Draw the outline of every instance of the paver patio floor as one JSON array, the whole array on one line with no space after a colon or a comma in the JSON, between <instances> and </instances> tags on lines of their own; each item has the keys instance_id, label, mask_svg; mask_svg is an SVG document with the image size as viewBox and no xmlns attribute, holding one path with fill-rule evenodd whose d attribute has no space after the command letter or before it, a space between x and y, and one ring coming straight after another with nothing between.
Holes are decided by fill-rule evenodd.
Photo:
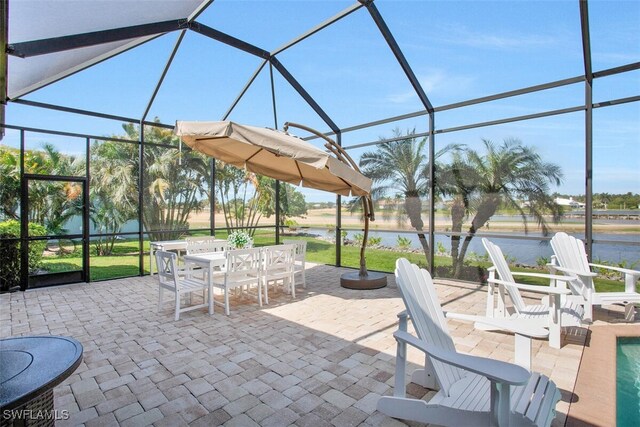
<instances>
[{"instance_id":1,"label":"paver patio floor","mask_svg":"<svg viewBox=\"0 0 640 427\"><path fill-rule=\"evenodd\" d=\"M69 411L70 417L56 425L140 425L171 426L187 425L266 426L391 426L405 424L375 411L379 395L392 394L395 352L396 314L404 308L391 274L388 287L370 291L349 290L339 287L339 275L348 270L327 266L308 265L307 290L299 288L295 301L285 294L270 294L270 305L259 308L253 300L232 299L231 315L227 317L218 306L212 318L203 309L182 314L179 321L173 321L173 306L169 303L157 314L157 283L155 278L141 277L74 285L1 295L0 336L39 335L61 335L74 337L84 345L84 359L77 371L55 390L55 409ZM549 375L563 392L554 426L564 424L580 360L585 333L585 329L566 337L562 350L551 349L546 341L534 340L533 369ZM449 325L459 351L509 361L513 360L513 335L475 330L472 324L450 320ZM486 288L474 284L438 280L437 290L445 310L473 314L484 314ZM411 383L407 393L418 398L433 392ZM409 360L417 367L424 357L416 351L409 350Z\"/></svg>"}]
</instances>

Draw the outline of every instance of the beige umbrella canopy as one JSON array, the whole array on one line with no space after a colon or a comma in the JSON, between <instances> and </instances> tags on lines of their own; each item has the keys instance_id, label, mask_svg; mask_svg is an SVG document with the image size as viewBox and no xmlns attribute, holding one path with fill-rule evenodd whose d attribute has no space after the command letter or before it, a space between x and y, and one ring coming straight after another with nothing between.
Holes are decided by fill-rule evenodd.
<instances>
[{"instance_id":1,"label":"beige umbrella canopy","mask_svg":"<svg viewBox=\"0 0 640 427\"><path fill-rule=\"evenodd\" d=\"M283 132L272 129L243 125L228 121L208 122L176 121L175 133L181 137L182 141L195 150L225 162L252 172L297 185L326 191L347 196L364 196L369 194L371 187L371 180L341 161L301 139Z\"/></svg>"},{"instance_id":2,"label":"beige umbrella canopy","mask_svg":"<svg viewBox=\"0 0 640 427\"><path fill-rule=\"evenodd\" d=\"M277 130L237 124L229 121L211 122L176 121L175 132L182 141L195 150L237 167L244 168L252 172L297 185L326 191L347 196L362 196L365 224L363 242L360 251L360 272L346 273L341 276L341 286L354 289L373 289L385 286L387 282L385 274L368 272L366 267L365 252L370 220L374 220L373 205L370 195L372 181L360 173L359 168L344 150L327 137L305 126L291 123L285 124L285 131L289 125L312 132L326 140L325 146L329 152L323 151L299 138Z\"/></svg>"}]
</instances>

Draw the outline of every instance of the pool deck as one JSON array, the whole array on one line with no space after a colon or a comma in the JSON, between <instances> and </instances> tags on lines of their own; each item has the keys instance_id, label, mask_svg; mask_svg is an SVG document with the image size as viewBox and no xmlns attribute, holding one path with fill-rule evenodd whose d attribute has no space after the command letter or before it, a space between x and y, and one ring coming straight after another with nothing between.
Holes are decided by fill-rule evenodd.
<instances>
[{"instance_id":1,"label":"pool deck","mask_svg":"<svg viewBox=\"0 0 640 427\"><path fill-rule=\"evenodd\" d=\"M597 320L589 329L589 338L585 345L574 390L574 397L569 409L569 416L566 425L571 427L594 426L616 426L616 353L617 337L623 337L640 336L640 325L634 324L619 323L614 320L611 324Z\"/></svg>"},{"instance_id":2,"label":"pool deck","mask_svg":"<svg viewBox=\"0 0 640 427\"><path fill-rule=\"evenodd\" d=\"M285 294L270 294L270 304L260 308L253 300L232 298L231 316L225 316L219 307L211 318L204 309L185 313L175 323L171 303L157 314L157 283L155 277L139 277L0 295L0 337L31 335L63 335L77 338L84 346L84 360L75 373L54 390L56 409L69 411L70 417L55 424L88 426L131 425L177 426L184 425L267 426L401 426L406 424L375 411L379 396L392 394L396 343L392 336L397 326L397 313L404 308L391 274L387 288L369 291L350 290L339 287L339 275L351 270L307 263L307 289L298 288L295 301ZM579 407L585 405L589 394L601 399L603 391L598 382L581 389L583 373L587 381L593 371L607 375L613 363L609 358L596 363L596 368L586 368L582 350L586 341L589 349L602 347L586 327L564 331L562 349L551 349L545 340L533 340L533 370L549 375L562 392L553 427L580 421ZM450 320L450 332L459 351L506 361L513 361L514 337L510 334L475 330L472 324ZM472 314L484 314L486 289L478 284L436 279L436 288L444 310ZM603 323L622 319L622 311L595 309L593 331ZM409 396L428 399L433 392L411 383L406 390ZM424 356L410 348L408 372L422 364ZM628 327L617 322L612 328ZM615 408L608 400L600 402Z\"/></svg>"}]
</instances>

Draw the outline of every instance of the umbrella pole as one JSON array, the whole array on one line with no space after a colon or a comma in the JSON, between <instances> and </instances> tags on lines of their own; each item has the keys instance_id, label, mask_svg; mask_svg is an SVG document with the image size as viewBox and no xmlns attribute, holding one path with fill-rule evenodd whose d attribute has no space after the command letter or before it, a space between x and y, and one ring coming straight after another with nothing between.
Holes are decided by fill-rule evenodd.
<instances>
[{"instance_id":1,"label":"umbrella pole","mask_svg":"<svg viewBox=\"0 0 640 427\"><path fill-rule=\"evenodd\" d=\"M367 270L366 263L365 251L368 240L369 225L370 219L369 208L369 204L370 196L364 196L362 199L363 208L364 216L364 232L363 241L360 250L360 269L359 276L367 276L368 274Z\"/></svg>"},{"instance_id":2,"label":"umbrella pole","mask_svg":"<svg viewBox=\"0 0 640 427\"><path fill-rule=\"evenodd\" d=\"M360 267L358 272L346 273L341 276L341 286L350 289L377 289L387 286L387 276L382 273L367 271L365 253L369 230L369 222L375 220L372 200L370 194L367 195L362 197L364 220L364 235L362 244L360 250ZM283 127L286 132L290 126L296 127L312 133L326 141L325 147L339 160L361 174L361 172L358 166L344 149L331 139L325 135L313 129L306 126L290 122L286 122ZM340 236L335 237L340 239Z\"/></svg>"}]
</instances>

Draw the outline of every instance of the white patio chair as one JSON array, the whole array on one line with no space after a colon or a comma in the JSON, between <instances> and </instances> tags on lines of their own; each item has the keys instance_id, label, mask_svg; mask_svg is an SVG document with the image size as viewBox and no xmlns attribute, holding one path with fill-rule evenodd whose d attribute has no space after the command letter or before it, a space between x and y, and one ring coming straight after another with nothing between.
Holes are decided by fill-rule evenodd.
<instances>
[{"instance_id":1,"label":"white patio chair","mask_svg":"<svg viewBox=\"0 0 640 427\"><path fill-rule=\"evenodd\" d=\"M563 326L581 326L584 310L582 306L565 297L571 293L567 289L556 286L557 281L567 281L566 276L537 273L512 272L500 248L484 237L482 241L494 266L489 269L486 316L491 317L508 317L528 320L549 328L549 345L554 348L561 348L561 334ZM525 277L538 277L550 280L550 286L540 286L517 283L513 277L517 275ZM539 304L527 305L521 295L519 290L523 290L546 295ZM513 305L508 307L507 297ZM498 288L496 293L496 284Z\"/></svg>"},{"instance_id":2,"label":"white patio chair","mask_svg":"<svg viewBox=\"0 0 640 427\"><path fill-rule=\"evenodd\" d=\"M293 244L295 247L295 262L294 267L296 276L299 275L301 276L301 283L303 288L306 288L306 271L305 264L307 244L307 240L288 239L284 239L282 244ZM297 280L295 284L298 284Z\"/></svg>"},{"instance_id":3,"label":"white patio chair","mask_svg":"<svg viewBox=\"0 0 640 427\"><path fill-rule=\"evenodd\" d=\"M549 426L555 415L555 406L560 398L560 393L554 383L547 377L538 373L532 373L520 366L492 359L457 353L452 339L430 275L404 259L396 261L396 281L406 308L406 314L400 316L399 328L394 334L397 344L394 396L385 396L378 399L377 409L388 416L431 424L450 426ZM425 353L427 362L424 370L438 392L428 401L406 397L405 386L406 357L407 343ZM417 337L408 333L407 328L407 313L415 328ZM532 329L524 325L522 329ZM488 321L498 320L482 318ZM538 332L533 328L534 335Z\"/></svg>"},{"instance_id":4,"label":"white patio chair","mask_svg":"<svg viewBox=\"0 0 640 427\"><path fill-rule=\"evenodd\" d=\"M208 291L209 287L206 281L197 279L191 276L189 268L185 271L186 275L182 277L178 274L177 259L177 254L165 251L157 251L155 254L156 260L156 264L158 268L159 292L158 312L160 311L163 303L163 292L167 290L174 293L175 305L175 321L179 320L180 313L197 309L204 307L209 307L209 314L213 314L213 296ZM202 304L181 308L181 298L186 295L190 304L192 292L203 292L203 302Z\"/></svg>"},{"instance_id":5,"label":"white patio chair","mask_svg":"<svg viewBox=\"0 0 640 427\"><path fill-rule=\"evenodd\" d=\"M187 246L186 251L188 255L203 253L209 253L223 251L227 250L229 245L226 240L218 239L212 236L207 236L203 237L186 237Z\"/></svg>"},{"instance_id":6,"label":"white patio chair","mask_svg":"<svg viewBox=\"0 0 640 427\"><path fill-rule=\"evenodd\" d=\"M230 291L234 289L240 289L248 294L256 297L261 308L262 304L262 288L261 265L261 248L254 248L252 249L232 250L226 251L226 265L224 270L218 273L213 273L212 283L213 287L221 289L224 295L224 303L220 303L214 300L214 304L224 306L226 315L230 315L229 297ZM256 286L254 293L252 286Z\"/></svg>"},{"instance_id":7,"label":"white patio chair","mask_svg":"<svg viewBox=\"0 0 640 427\"><path fill-rule=\"evenodd\" d=\"M295 297L295 288L294 267L295 249L294 245L285 244L281 245L267 246L262 248L262 272L263 286L265 301L268 305L268 289L270 284L274 286L281 282L284 291L288 289L294 299Z\"/></svg>"},{"instance_id":8,"label":"white patio chair","mask_svg":"<svg viewBox=\"0 0 640 427\"><path fill-rule=\"evenodd\" d=\"M572 294L572 300L585 306L585 319L593 321L593 306L620 304L625 305L625 318L631 322L635 316L635 304L640 302L640 294L636 289L636 283L640 277L640 271L598 264L589 263L584 245L582 241L563 232L557 232L551 240L551 245L554 251L549 267L552 273L560 272L569 278L568 284ZM618 292L597 292L594 285L594 279L598 274L591 271L591 267L609 270L624 274L625 290Z\"/></svg>"}]
</instances>

